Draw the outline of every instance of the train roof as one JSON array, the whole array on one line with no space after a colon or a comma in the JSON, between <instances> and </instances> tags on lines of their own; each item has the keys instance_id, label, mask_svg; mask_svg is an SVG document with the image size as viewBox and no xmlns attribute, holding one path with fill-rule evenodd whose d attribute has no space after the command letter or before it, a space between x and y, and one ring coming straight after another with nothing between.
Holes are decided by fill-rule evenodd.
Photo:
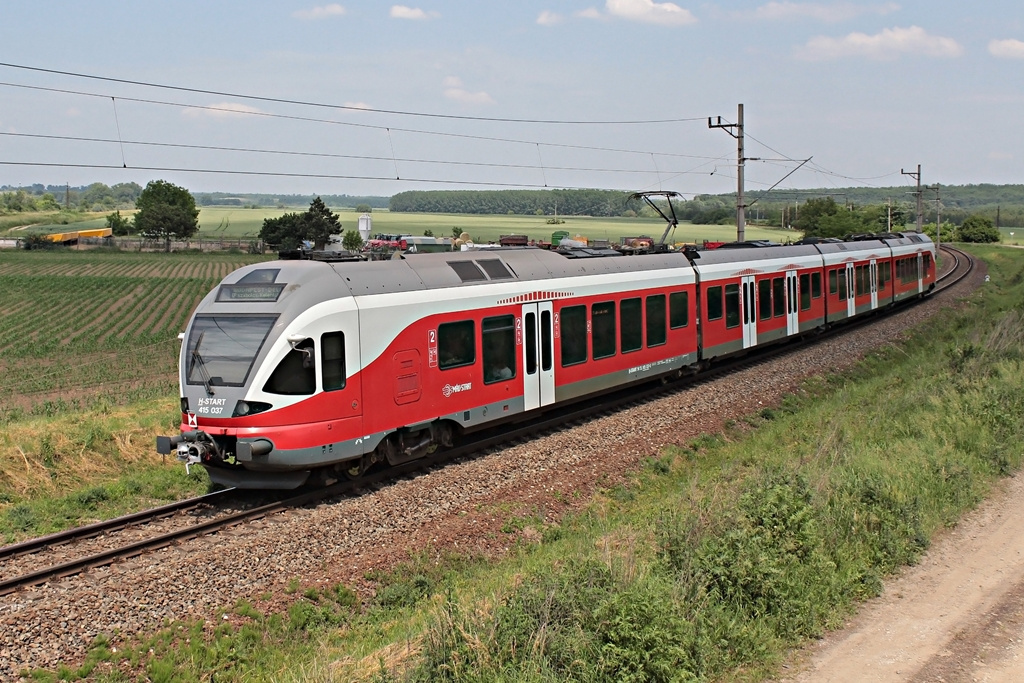
<instances>
[{"instance_id":1,"label":"train roof","mask_svg":"<svg viewBox=\"0 0 1024 683\"><path fill-rule=\"evenodd\" d=\"M637 272L675 268L689 268L689 261L682 252L602 258L571 258L558 252L528 247L459 252L423 254L406 254L402 258L383 261L333 263L329 265L346 281L353 295L455 287L493 282L522 281L536 281L575 276Z\"/></svg>"}]
</instances>

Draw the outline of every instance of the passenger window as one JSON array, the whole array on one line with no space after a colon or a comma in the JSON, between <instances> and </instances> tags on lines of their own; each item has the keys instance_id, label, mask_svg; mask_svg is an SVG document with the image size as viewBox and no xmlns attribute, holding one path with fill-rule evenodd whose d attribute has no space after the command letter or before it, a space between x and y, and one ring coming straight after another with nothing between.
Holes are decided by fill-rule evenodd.
<instances>
[{"instance_id":1,"label":"passenger window","mask_svg":"<svg viewBox=\"0 0 1024 683\"><path fill-rule=\"evenodd\" d=\"M475 321L468 320L452 323L444 323L438 326L438 343L439 367L443 370L475 364Z\"/></svg>"},{"instance_id":2,"label":"passenger window","mask_svg":"<svg viewBox=\"0 0 1024 683\"><path fill-rule=\"evenodd\" d=\"M822 295L822 287L821 272L815 272L811 274L812 292L812 298L820 298Z\"/></svg>"},{"instance_id":3,"label":"passenger window","mask_svg":"<svg viewBox=\"0 0 1024 683\"><path fill-rule=\"evenodd\" d=\"M773 296L773 315L776 317L784 316L786 313L786 295L785 278L775 278L772 280Z\"/></svg>"},{"instance_id":4,"label":"passenger window","mask_svg":"<svg viewBox=\"0 0 1024 683\"><path fill-rule=\"evenodd\" d=\"M329 391L344 389L346 384L344 335L341 331L321 335L321 358L323 389Z\"/></svg>"},{"instance_id":5,"label":"passenger window","mask_svg":"<svg viewBox=\"0 0 1024 683\"><path fill-rule=\"evenodd\" d=\"M669 301L670 329L676 329L688 326L688 292L674 292L669 295Z\"/></svg>"},{"instance_id":6,"label":"passenger window","mask_svg":"<svg viewBox=\"0 0 1024 683\"><path fill-rule=\"evenodd\" d=\"M739 284L729 284L725 286L725 309L726 327L729 328L737 327L740 323L740 307Z\"/></svg>"},{"instance_id":7,"label":"passenger window","mask_svg":"<svg viewBox=\"0 0 1024 683\"><path fill-rule=\"evenodd\" d=\"M837 269L839 300L843 301L847 299L847 271L844 267L843 269Z\"/></svg>"},{"instance_id":8,"label":"passenger window","mask_svg":"<svg viewBox=\"0 0 1024 683\"><path fill-rule=\"evenodd\" d=\"M267 393L286 395L310 395L315 392L316 380L313 339L305 339L294 346L274 370L263 389Z\"/></svg>"},{"instance_id":9,"label":"passenger window","mask_svg":"<svg viewBox=\"0 0 1024 683\"><path fill-rule=\"evenodd\" d=\"M759 300L758 304L760 321L769 320L772 316L771 280L766 278L758 281L758 294Z\"/></svg>"},{"instance_id":10,"label":"passenger window","mask_svg":"<svg viewBox=\"0 0 1024 683\"><path fill-rule=\"evenodd\" d=\"M593 359L599 359L614 356L616 352L616 311L614 302L603 302L592 305L591 309L593 346Z\"/></svg>"},{"instance_id":11,"label":"passenger window","mask_svg":"<svg viewBox=\"0 0 1024 683\"><path fill-rule=\"evenodd\" d=\"M666 319L666 299L665 295L653 295L646 298L646 330L647 346L651 347L665 344L667 340Z\"/></svg>"},{"instance_id":12,"label":"passenger window","mask_svg":"<svg viewBox=\"0 0 1024 683\"><path fill-rule=\"evenodd\" d=\"M626 353L642 349L643 324L641 298L632 298L620 301L620 344L622 353Z\"/></svg>"},{"instance_id":13,"label":"passenger window","mask_svg":"<svg viewBox=\"0 0 1024 683\"><path fill-rule=\"evenodd\" d=\"M837 274L837 269L833 269L828 272L829 278L829 291L830 295L834 295L838 293Z\"/></svg>"},{"instance_id":14,"label":"passenger window","mask_svg":"<svg viewBox=\"0 0 1024 683\"><path fill-rule=\"evenodd\" d=\"M516 376L516 353L514 323L515 319L513 315L507 315L485 318L482 322L482 354L484 377L484 383L488 384L511 379Z\"/></svg>"},{"instance_id":15,"label":"passenger window","mask_svg":"<svg viewBox=\"0 0 1024 683\"><path fill-rule=\"evenodd\" d=\"M715 286L707 288L707 312L709 321L718 320L722 318L723 314L722 286Z\"/></svg>"},{"instance_id":16,"label":"passenger window","mask_svg":"<svg viewBox=\"0 0 1024 683\"><path fill-rule=\"evenodd\" d=\"M587 361L587 330L586 309L584 305L562 308L559 315L561 356L562 367Z\"/></svg>"},{"instance_id":17,"label":"passenger window","mask_svg":"<svg viewBox=\"0 0 1024 683\"><path fill-rule=\"evenodd\" d=\"M800 302L801 310L808 310L811 306L811 299L810 274L805 273L800 275Z\"/></svg>"}]
</instances>

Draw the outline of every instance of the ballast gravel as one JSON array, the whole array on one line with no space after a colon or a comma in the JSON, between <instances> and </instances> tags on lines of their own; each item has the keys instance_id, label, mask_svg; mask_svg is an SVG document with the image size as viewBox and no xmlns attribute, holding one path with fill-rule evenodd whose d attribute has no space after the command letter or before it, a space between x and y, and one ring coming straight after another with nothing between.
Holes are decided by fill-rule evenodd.
<instances>
[{"instance_id":1,"label":"ballast gravel","mask_svg":"<svg viewBox=\"0 0 1024 683\"><path fill-rule=\"evenodd\" d=\"M417 553L476 553L497 558L517 540L502 529L512 515L541 517L549 523L586 504L596 490L614 486L665 445L687 443L695 437L720 431L724 423L777 404L809 376L848 367L868 351L897 340L908 330L953 302L953 294L931 299L846 334L776 358L719 379L543 437L411 478L375 487L355 497L282 513L253 523L0 598L0 680L17 680L22 670L79 665L96 636L107 635L118 649L128 638L156 631L171 620L203 619L215 623L219 608L229 608L242 599L258 602L261 609L283 609L303 591L295 589L344 583L366 597L374 587L365 577L371 570L387 570ZM957 287L961 296L973 290L985 276L980 271Z\"/></svg>"}]
</instances>

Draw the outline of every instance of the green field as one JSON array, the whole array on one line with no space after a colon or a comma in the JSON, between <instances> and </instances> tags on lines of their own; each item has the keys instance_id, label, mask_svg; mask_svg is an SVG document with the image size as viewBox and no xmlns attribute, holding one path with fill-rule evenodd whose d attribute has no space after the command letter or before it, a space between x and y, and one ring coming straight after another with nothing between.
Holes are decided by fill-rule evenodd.
<instances>
[{"instance_id":1,"label":"green field","mask_svg":"<svg viewBox=\"0 0 1024 683\"><path fill-rule=\"evenodd\" d=\"M627 218L560 217L563 223L551 224L546 216L441 214L395 213L379 210L371 213L373 233L403 233L420 235L429 230L436 236L451 236L454 230L469 233L477 243L496 242L501 235L524 234L537 241L550 241L553 232L562 230L591 239L604 239L614 243L624 237L646 235L658 238L664 232L665 224L661 219ZM290 207L284 208L202 207L200 211L198 240L256 239L265 219L279 217L285 213L305 211L308 207ZM50 233L106 227L106 214L54 214L48 217L32 213L4 217L0 224L0 233L7 237L17 237L35 233ZM696 225L681 223L669 237L671 243L695 243L705 241L729 241L736 239L736 228L730 225ZM748 224L746 230L746 239L765 239L783 242L797 239L798 235L791 231ZM353 210L337 210L344 231L357 229L359 214ZM122 216L130 216L132 211L124 211ZM21 227L40 220L27 228Z\"/></svg>"},{"instance_id":2,"label":"green field","mask_svg":"<svg viewBox=\"0 0 1024 683\"><path fill-rule=\"evenodd\" d=\"M562 217L565 223L549 224L547 216L436 214L393 213L379 210L371 214L373 233L404 233L420 235L429 230L436 236L451 236L454 229L468 233L479 243L494 241L505 234L524 234L537 241L550 241L553 232L563 230L574 236L578 234L593 239L606 239L614 243L625 236L647 235L660 238L666 224L659 219L623 218ZM207 207L200 210L200 233L203 239L256 237L265 218L274 218L286 213L305 209L292 209ZM736 231L734 226L708 225L692 225L683 223L675 230L673 242L726 241L735 239ZM791 231L747 225L746 239L792 240L799 237ZM357 229L359 214L350 210L337 211L344 231Z\"/></svg>"},{"instance_id":3,"label":"green field","mask_svg":"<svg viewBox=\"0 0 1024 683\"><path fill-rule=\"evenodd\" d=\"M236 254L154 254L129 252L0 250L0 422L25 414L60 411L61 407L99 399L118 404L134 398L175 390L178 338L195 306L227 273L261 257Z\"/></svg>"}]
</instances>

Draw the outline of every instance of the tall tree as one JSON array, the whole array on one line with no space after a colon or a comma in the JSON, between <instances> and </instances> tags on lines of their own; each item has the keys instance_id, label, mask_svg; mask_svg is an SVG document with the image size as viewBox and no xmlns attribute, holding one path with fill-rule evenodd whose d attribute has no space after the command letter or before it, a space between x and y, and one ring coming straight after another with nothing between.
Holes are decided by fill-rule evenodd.
<instances>
[{"instance_id":1,"label":"tall tree","mask_svg":"<svg viewBox=\"0 0 1024 683\"><path fill-rule=\"evenodd\" d=\"M300 248L304 242L311 242L315 250L323 250L334 234L340 234L342 230L339 216L329 209L319 196L311 202L309 209L303 213L289 213L276 218L265 219L259 234L260 238L267 244L276 246L279 250L290 250Z\"/></svg>"},{"instance_id":2,"label":"tall tree","mask_svg":"<svg viewBox=\"0 0 1024 683\"><path fill-rule=\"evenodd\" d=\"M312 242L315 250L323 250L333 235L341 233L341 226L339 214L332 213L318 195L311 203L305 215L306 227L306 239Z\"/></svg>"},{"instance_id":3,"label":"tall tree","mask_svg":"<svg viewBox=\"0 0 1024 683\"><path fill-rule=\"evenodd\" d=\"M185 189L163 180L149 182L136 201L138 211L134 219L136 229L147 239L165 239L165 250L169 252L172 239L188 239L198 231L198 218L199 212L193 196Z\"/></svg>"}]
</instances>

